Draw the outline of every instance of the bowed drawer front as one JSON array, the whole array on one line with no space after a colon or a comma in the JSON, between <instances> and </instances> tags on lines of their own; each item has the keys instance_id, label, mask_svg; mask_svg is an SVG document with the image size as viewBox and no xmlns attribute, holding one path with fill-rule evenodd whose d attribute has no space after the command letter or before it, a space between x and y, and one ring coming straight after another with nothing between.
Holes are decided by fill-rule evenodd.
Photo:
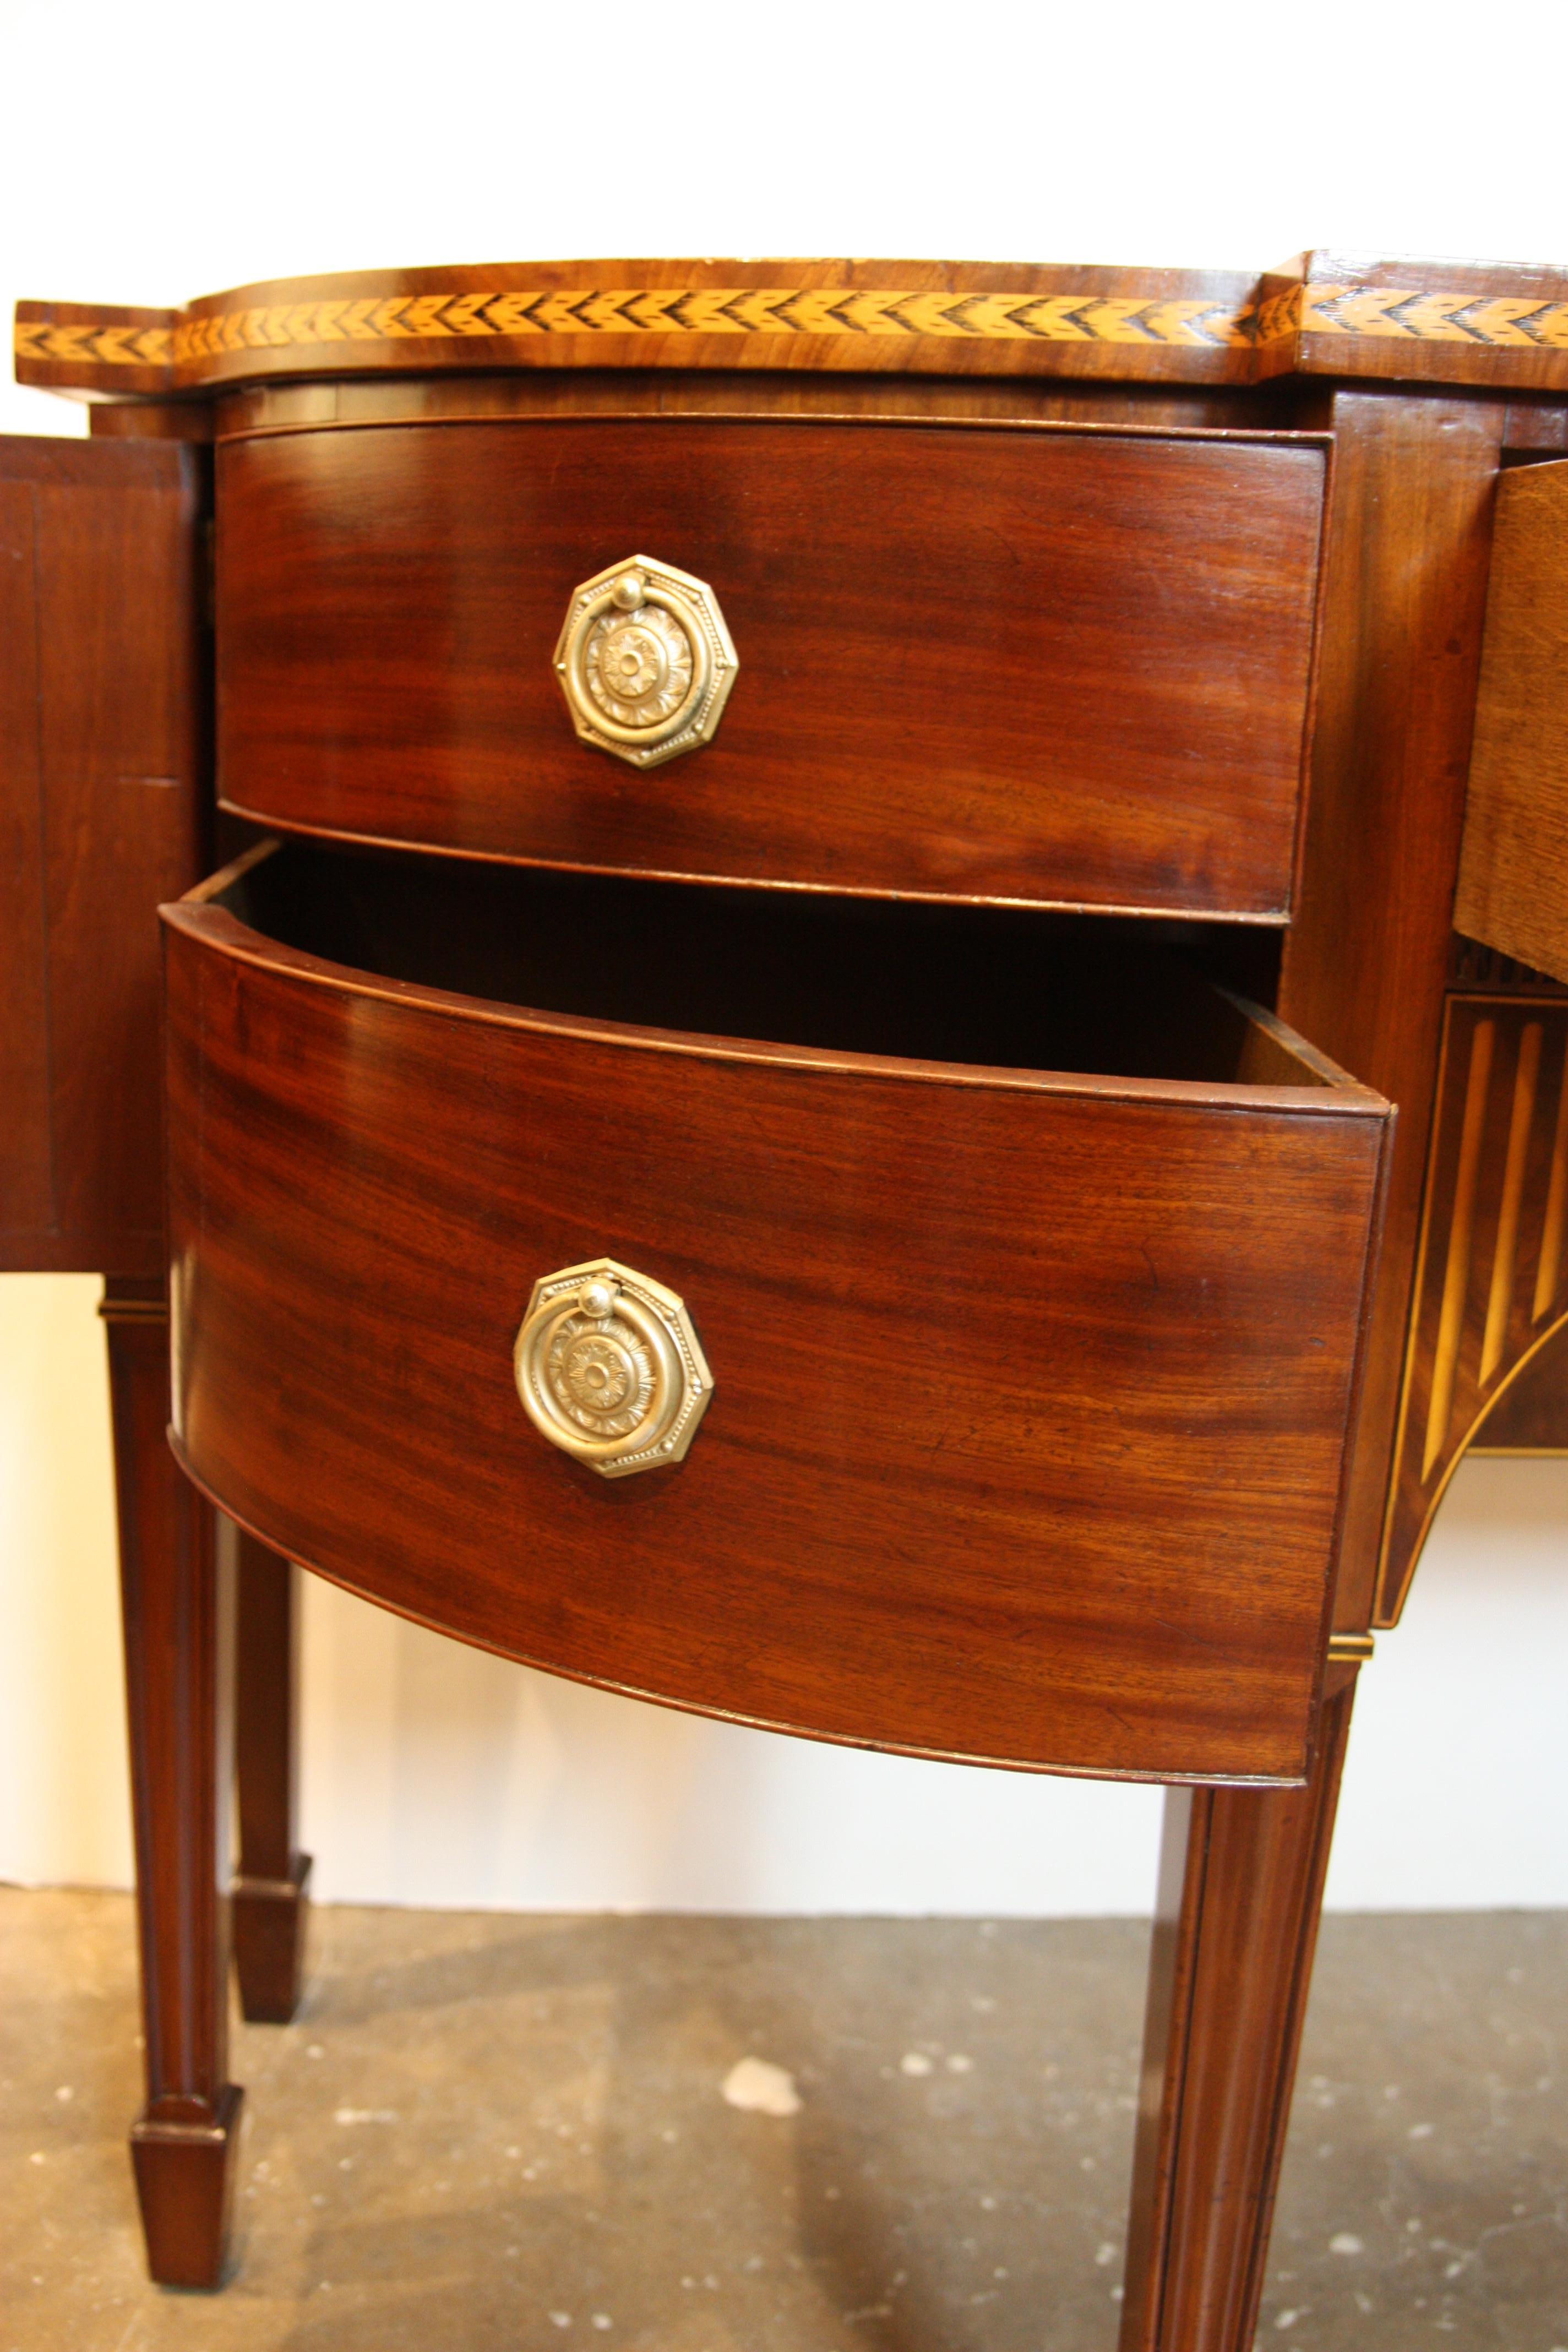
<instances>
[{"instance_id":1,"label":"bowed drawer front","mask_svg":"<svg viewBox=\"0 0 1568 2352\"><path fill-rule=\"evenodd\" d=\"M1315 441L953 425L654 416L321 427L233 440L219 452L219 786L229 806L283 827L559 866L869 892L1286 920L1291 903L1326 458ZM646 772L578 740L553 660L574 591L639 553L710 586L740 664L712 741Z\"/></svg>"},{"instance_id":2,"label":"bowed drawer front","mask_svg":"<svg viewBox=\"0 0 1568 2352\"><path fill-rule=\"evenodd\" d=\"M285 1553L413 1615L557 1671L784 1729L1006 1763L1155 1776L1299 1777L1309 1759L1343 1456L1389 1110L1268 1019L1220 995L1121 926L397 861L292 845L166 911L177 1444L219 1503ZM670 1465L617 1478L550 1441L516 1386L519 1329L552 1379L551 1284L600 1334L566 1372L617 1402L673 1298L711 1381ZM614 1322L615 1267L643 1284ZM583 1269L609 1262L608 1286L578 1301Z\"/></svg>"}]
</instances>

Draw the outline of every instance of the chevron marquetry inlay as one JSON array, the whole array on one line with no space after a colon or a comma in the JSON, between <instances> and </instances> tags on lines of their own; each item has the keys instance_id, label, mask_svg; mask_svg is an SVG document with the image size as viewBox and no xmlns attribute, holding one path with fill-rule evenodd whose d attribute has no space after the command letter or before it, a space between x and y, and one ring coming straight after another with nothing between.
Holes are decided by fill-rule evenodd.
<instances>
[{"instance_id":1,"label":"chevron marquetry inlay","mask_svg":"<svg viewBox=\"0 0 1568 2352\"><path fill-rule=\"evenodd\" d=\"M1436 292L1300 285L1241 308L1199 299L1068 292L1037 297L858 289L676 289L485 292L321 300L186 316L165 327L16 322L16 358L107 367L190 366L230 353L386 342L653 335L923 338L1155 347L1258 347L1312 333L1496 349L1568 349L1568 304Z\"/></svg>"},{"instance_id":2,"label":"chevron marquetry inlay","mask_svg":"<svg viewBox=\"0 0 1568 2352\"><path fill-rule=\"evenodd\" d=\"M883 289L631 289L372 298L248 309L185 319L170 331L100 330L17 324L18 357L139 363L159 356L181 365L219 353L363 341L621 334L944 337L962 339L1192 345L1250 343L1252 312L1194 299L1142 299L1072 294L1037 298L988 294L959 296ZM137 348L156 335L163 340L161 352Z\"/></svg>"},{"instance_id":3,"label":"chevron marquetry inlay","mask_svg":"<svg viewBox=\"0 0 1568 2352\"><path fill-rule=\"evenodd\" d=\"M99 324L62 325L16 320L14 331L14 356L19 361L48 361L106 367L168 366L174 359L174 331L169 326L138 327Z\"/></svg>"},{"instance_id":4,"label":"chevron marquetry inlay","mask_svg":"<svg viewBox=\"0 0 1568 2352\"><path fill-rule=\"evenodd\" d=\"M1437 292L1419 293L1394 289L1342 288L1319 285L1292 290L1287 299L1298 315L1258 338L1266 341L1295 331L1425 342L1468 344L1484 349L1568 349L1568 302L1547 302Z\"/></svg>"}]
</instances>

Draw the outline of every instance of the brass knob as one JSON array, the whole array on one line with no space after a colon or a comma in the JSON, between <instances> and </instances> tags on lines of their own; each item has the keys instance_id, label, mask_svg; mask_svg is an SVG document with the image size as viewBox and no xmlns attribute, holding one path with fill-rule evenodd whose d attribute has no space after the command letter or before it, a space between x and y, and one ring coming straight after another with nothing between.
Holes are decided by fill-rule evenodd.
<instances>
[{"instance_id":1,"label":"brass knob","mask_svg":"<svg viewBox=\"0 0 1568 2352\"><path fill-rule=\"evenodd\" d=\"M562 1270L536 1283L514 1347L514 1370L519 1395L532 1423L549 1441L607 1477L622 1477L683 1459L715 1385L681 1298L660 1284L607 1257Z\"/></svg>"},{"instance_id":2,"label":"brass knob","mask_svg":"<svg viewBox=\"0 0 1568 2352\"><path fill-rule=\"evenodd\" d=\"M706 743L715 732L739 663L717 599L706 583L639 554L608 568L575 590L555 649L555 667L579 739L641 767L650 767Z\"/></svg>"}]
</instances>

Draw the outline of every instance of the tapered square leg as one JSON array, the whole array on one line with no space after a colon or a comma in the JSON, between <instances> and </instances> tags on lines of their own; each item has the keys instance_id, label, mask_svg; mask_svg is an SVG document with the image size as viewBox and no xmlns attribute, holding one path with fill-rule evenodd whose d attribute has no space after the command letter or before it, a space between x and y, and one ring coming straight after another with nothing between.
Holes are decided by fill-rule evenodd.
<instances>
[{"instance_id":1,"label":"tapered square leg","mask_svg":"<svg viewBox=\"0 0 1568 2352\"><path fill-rule=\"evenodd\" d=\"M242 2090L226 2084L206 2116L198 2121L155 2118L149 2109L132 2127L130 2145L151 2274L162 2285L212 2289L221 2284L229 2229Z\"/></svg>"},{"instance_id":2,"label":"tapered square leg","mask_svg":"<svg viewBox=\"0 0 1568 2352\"><path fill-rule=\"evenodd\" d=\"M1354 1664L1331 1664L1310 1781L1302 1790L1183 1790L1169 1791L1151 1971L1120 2352L1251 2352L1353 1693Z\"/></svg>"},{"instance_id":3,"label":"tapered square leg","mask_svg":"<svg viewBox=\"0 0 1568 2352\"><path fill-rule=\"evenodd\" d=\"M216 2287L223 2273L241 2094L227 2079L227 1926L219 1873L229 1739L222 1697L225 1620L213 1512L178 1470L165 1439L169 1410L168 1321L162 1288L153 1284L110 1281L105 1295L112 1402L136 1859L146 2098L131 2139L151 2276L164 2285Z\"/></svg>"},{"instance_id":4,"label":"tapered square leg","mask_svg":"<svg viewBox=\"0 0 1568 2352\"><path fill-rule=\"evenodd\" d=\"M283 2023L294 2017L300 1997L310 1857L296 1851L298 1721L299 1572L294 1565L255 1538L238 1532L236 1664L236 1757L239 1822L239 1868L231 1891L233 1944L243 2012L248 2021Z\"/></svg>"}]
</instances>

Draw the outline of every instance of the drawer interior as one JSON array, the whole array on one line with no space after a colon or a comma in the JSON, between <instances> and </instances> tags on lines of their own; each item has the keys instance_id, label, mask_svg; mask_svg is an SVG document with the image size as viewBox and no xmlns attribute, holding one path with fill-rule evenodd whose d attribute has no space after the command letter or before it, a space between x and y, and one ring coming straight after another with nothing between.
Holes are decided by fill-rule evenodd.
<instances>
[{"instance_id":1,"label":"drawer interior","mask_svg":"<svg viewBox=\"0 0 1568 2352\"><path fill-rule=\"evenodd\" d=\"M1276 1020L1201 977L1184 955L1182 926L746 889L341 852L293 842L247 866L213 900L270 940L322 961L417 985L550 1013L668 1031L924 1062L1221 1085L1329 1087L1343 1075Z\"/></svg>"}]
</instances>

